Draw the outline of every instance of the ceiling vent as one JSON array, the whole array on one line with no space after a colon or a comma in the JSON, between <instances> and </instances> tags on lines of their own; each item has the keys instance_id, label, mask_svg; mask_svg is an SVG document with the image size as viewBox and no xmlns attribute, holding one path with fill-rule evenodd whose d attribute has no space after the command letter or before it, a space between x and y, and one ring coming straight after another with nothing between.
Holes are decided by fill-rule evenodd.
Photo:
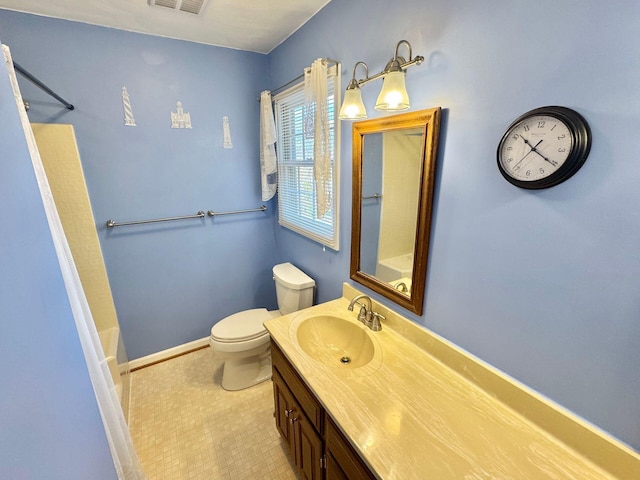
<instances>
[{"instance_id":1,"label":"ceiling vent","mask_svg":"<svg viewBox=\"0 0 640 480\"><path fill-rule=\"evenodd\" d=\"M149 0L149 5L154 6L162 7L177 11L180 11L197 15L202 11L206 0Z\"/></svg>"}]
</instances>

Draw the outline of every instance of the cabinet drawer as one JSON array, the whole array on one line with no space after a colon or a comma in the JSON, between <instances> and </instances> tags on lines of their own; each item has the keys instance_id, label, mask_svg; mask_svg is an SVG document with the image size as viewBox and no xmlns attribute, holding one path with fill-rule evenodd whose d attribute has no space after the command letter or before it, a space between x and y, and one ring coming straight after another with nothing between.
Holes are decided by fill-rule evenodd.
<instances>
[{"instance_id":1,"label":"cabinet drawer","mask_svg":"<svg viewBox=\"0 0 640 480\"><path fill-rule=\"evenodd\" d=\"M306 415L319 434L323 435L323 429L324 417L322 407L294 369L276 344L271 340L271 346L272 364L284 380Z\"/></svg>"}]
</instances>

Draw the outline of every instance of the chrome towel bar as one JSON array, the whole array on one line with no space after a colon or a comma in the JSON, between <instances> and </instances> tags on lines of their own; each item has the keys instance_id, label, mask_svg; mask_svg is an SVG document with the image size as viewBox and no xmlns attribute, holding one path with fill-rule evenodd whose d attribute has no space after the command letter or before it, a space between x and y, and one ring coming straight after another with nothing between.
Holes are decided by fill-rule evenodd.
<instances>
[{"instance_id":1,"label":"chrome towel bar","mask_svg":"<svg viewBox=\"0 0 640 480\"><path fill-rule=\"evenodd\" d=\"M122 226L134 225L180 220L199 218L204 218L206 214L204 211L198 211L195 215L191 215L174 217L136 221L124 222L117 222L111 219L106 222L106 226L110 228ZM217 216L237 214L254 212L265 211L268 209L264 204L259 207L254 209L241 210L222 212L215 212L211 210L207 211L208 216L213 217Z\"/></svg>"},{"instance_id":2,"label":"chrome towel bar","mask_svg":"<svg viewBox=\"0 0 640 480\"><path fill-rule=\"evenodd\" d=\"M374 193L373 195L369 196L363 196L362 199L380 199L382 198L382 194L378 193Z\"/></svg>"},{"instance_id":3,"label":"chrome towel bar","mask_svg":"<svg viewBox=\"0 0 640 480\"><path fill-rule=\"evenodd\" d=\"M254 212L262 211L266 211L267 209L266 205L262 205L259 207L254 209L240 210L224 212L215 212L211 210L208 211L208 214L210 217L226 215L238 214Z\"/></svg>"},{"instance_id":4,"label":"chrome towel bar","mask_svg":"<svg viewBox=\"0 0 640 480\"><path fill-rule=\"evenodd\" d=\"M179 220L198 218L205 218L205 211L198 211L195 215L181 216L147 220L138 221L122 222L116 222L111 219L106 222L106 226L110 228L122 226L143 224L161 222Z\"/></svg>"}]
</instances>

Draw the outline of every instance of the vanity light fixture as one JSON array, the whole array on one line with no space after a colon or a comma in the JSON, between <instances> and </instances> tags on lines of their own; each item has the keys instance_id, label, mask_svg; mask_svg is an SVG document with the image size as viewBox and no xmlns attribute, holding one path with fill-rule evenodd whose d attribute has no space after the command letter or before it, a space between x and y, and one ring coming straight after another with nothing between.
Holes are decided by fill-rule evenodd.
<instances>
[{"instance_id":1,"label":"vanity light fixture","mask_svg":"<svg viewBox=\"0 0 640 480\"><path fill-rule=\"evenodd\" d=\"M339 113L339 118L343 120L350 120L367 118L366 110L362 100L360 86L379 78L383 78L383 85L375 105L376 110L385 111L399 111L409 109L410 105L405 83L405 70L414 65L419 65L424 61L424 57L420 56L412 57L412 48L409 42L405 40L401 40L396 44L394 56L387 64L384 70L370 77L366 63L359 61L354 65L353 76L346 90L343 103ZM406 44L409 51L409 59L399 56L398 51L401 44ZM359 64L365 68L365 79L356 79L356 71Z\"/></svg>"},{"instance_id":2,"label":"vanity light fixture","mask_svg":"<svg viewBox=\"0 0 640 480\"><path fill-rule=\"evenodd\" d=\"M368 68L366 63L360 61L355 64L354 69L353 77L346 90L342 106L339 113L339 119L361 119L367 117L366 110L362 98L359 81L356 78L356 70L359 64L365 68L365 75L368 79Z\"/></svg>"}]
</instances>

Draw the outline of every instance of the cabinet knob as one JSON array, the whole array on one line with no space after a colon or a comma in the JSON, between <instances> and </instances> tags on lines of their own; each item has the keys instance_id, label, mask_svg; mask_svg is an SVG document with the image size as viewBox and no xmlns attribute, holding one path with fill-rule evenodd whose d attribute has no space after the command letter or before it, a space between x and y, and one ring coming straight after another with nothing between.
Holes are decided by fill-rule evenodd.
<instances>
[{"instance_id":1,"label":"cabinet knob","mask_svg":"<svg viewBox=\"0 0 640 480\"><path fill-rule=\"evenodd\" d=\"M294 417L290 418L290 424L293 425L298 419L298 417Z\"/></svg>"},{"instance_id":2,"label":"cabinet knob","mask_svg":"<svg viewBox=\"0 0 640 480\"><path fill-rule=\"evenodd\" d=\"M293 409L285 409L285 416L287 417L291 416L290 415L293 411Z\"/></svg>"}]
</instances>

